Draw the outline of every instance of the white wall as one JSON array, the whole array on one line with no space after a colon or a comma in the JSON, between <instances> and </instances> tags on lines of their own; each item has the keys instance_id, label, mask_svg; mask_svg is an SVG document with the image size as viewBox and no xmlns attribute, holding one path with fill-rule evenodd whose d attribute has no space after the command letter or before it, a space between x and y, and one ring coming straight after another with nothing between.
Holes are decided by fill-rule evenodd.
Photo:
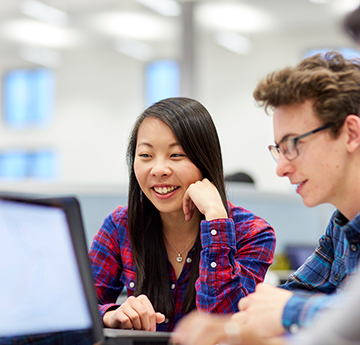
<instances>
[{"instance_id":1,"label":"white wall","mask_svg":"<svg viewBox=\"0 0 360 345\"><path fill-rule=\"evenodd\" d=\"M144 85L144 64L112 50L88 46L81 49L64 52L61 66L56 70L57 88L55 116L49 128L16 131L7 129L0 121L0 148L51 146L58 151L60 159L59 177L55 186L45 184L0 182L0 190L24 192L77 194L81 196L88 233L88 243L106 215L119 203L125 203L126 197L127 170L125 156L128 136L136 118L145 108ZM208 108L217 127L222 146L225 172L246 171L254 177L259 194L253 198L247 194L229 195L230 199L235 198L242 205L263 216L275 226L278 238L278 249L282 249L286 243L298 242L315 243L318 236L322 234L332 209L327 206L313 210L302 209L301 198L296 196L287 179L280 179L275 172L276 167L267 149L268 144L273 143L272 119L264 114L264 110L257 107L252 97L252 93L258 81L272 70L299 63L305 51L312 48L354 46L353 42L335 25L331 25L322 32L315 30L296 32L283 32L251 37L253 44L253 53L247 56L239 56L215 45L210 37L199 33L196 45L196 98ZM261 205L272 204L271 199L277 206L285 202L296 209L299 215L293 227L291 219L283 217L286 206L279 206L279 212ZM0 61L0 74L13 67L25 67L29 65L17 59L4 56ZM286 195L279 199L273 192ZM304 225L299 219L310 221ZM309 229L304 238L303 229Z\"/></svg>"},{"instance_id":2,"label":"white wall","mask_svg":"<svg viewBox=\"0 0 360 345\"><path fill-rule=\"evenodd\" d=\"M0 148L18 146L51 146L58 150L60 158L60 169L58 183L67 184L123 185L127 183L127 171L125 156L128 135L137 115L144 109L144 64L140 62L109 49L90 47L86 48L65 52L61 66L56 70L57 88L55 117L49 128L28 130L18 132L4 128L3 122L0 126ZM251 37L253 41L253 53L247 56L239 56L214 44L210 37L200 34L196 43L196 98L208 108L217 126L223 150L225 172L230 173L240 170L248 172L253 175L260 190L293 193L293 189L285 179L281 179L275 175L275 164L267 151L267 145L273 142L271 117L264 116L264 111L256 106L252 97L252 93L258 81L271 71L299 61L307 49L318 47L331 47L354 46L347 36L334 24L325 33L315 31L283 32ZM0 64L0 74L12 67L26 66L26 64L12 59L1 59Z\"/></svg>"}]
</instances>

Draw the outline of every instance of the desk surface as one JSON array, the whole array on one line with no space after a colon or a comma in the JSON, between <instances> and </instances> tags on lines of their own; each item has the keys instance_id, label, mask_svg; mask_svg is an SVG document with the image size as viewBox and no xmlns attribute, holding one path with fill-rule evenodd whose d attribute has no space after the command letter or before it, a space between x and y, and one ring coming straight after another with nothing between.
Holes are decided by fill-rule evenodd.
<instances>
[{"instance_id":1,"label":"desk surface","mask_svg":"<svg viewBox=\"0 0 360 345\"><path fill-rule=\"evenodd\" d=\"M141 345L152 345L150 344L159 345L165 345L169 344L170 336L170 332L153 332L134 330L125 330L105 328L104 331L105 340L104 344L109 345L121 344L122 345L134 345L132 344Z\"/></svg>"}]
</instances>

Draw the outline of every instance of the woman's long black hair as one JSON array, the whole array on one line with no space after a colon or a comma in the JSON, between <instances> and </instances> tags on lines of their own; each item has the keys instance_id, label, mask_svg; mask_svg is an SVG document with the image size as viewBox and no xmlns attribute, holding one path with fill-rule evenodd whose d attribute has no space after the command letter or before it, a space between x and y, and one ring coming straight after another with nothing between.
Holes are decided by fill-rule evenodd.
<instances>
[{"instance_id":1,"label":"woman's long black hair","mask_svg":"<svg viewBox=\"0 0 360 345\"><path fill-rule=\"evenodd\" d=\"M208 111L197 100L181 97L176 98L169 98L158 102L148 108L138 117L131 134L127 150L127 159L129 171L128 218L128 223L132 249L137 272L135 295L145 294L153 304L155 311L170 315L174 309L171 295L165 246L163 241L162 224L159 212L142 192L139 185L134 172L134 162L138 130L144 118L153 117L159 119L169 126L187 156L201 172L203 176L213 182L219 192L226 210L228 210L225 189L221 150L216 128ZM199 275L199 266L201 246L199 233L195 246L195 253L189 283L182 306L186 313L196 308L196 301L195 282Z\"/></svg>"}]
</instances>

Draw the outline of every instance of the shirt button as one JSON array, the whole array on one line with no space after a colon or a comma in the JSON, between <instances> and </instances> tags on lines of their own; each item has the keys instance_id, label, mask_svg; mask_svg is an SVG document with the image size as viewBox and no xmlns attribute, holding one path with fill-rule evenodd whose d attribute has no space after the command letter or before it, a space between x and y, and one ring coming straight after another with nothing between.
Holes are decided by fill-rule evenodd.
<instances>
[{"instance_id":1,"label":"shirt button","mask_svg":"<svg viewBox=\"0 0 360 345\"><path fill-rule=\"evenodd\" d=\"M341 276L340 273L337 273L337 275L336 273L334 277L335 281L338 281L339 280Z\"/></svg>"},{"instance_id":2,"label":"shirt button","mask_svg":"<svg viewBox=\"0 0 360 345\"><path fill-rule=\"evenodd\" d=\"M172 290L175 289L175 284L172 284L171 287Z\"/></svg>"},{"instance_id":3,"label":"shirt button","mask_svg":"<svg viewBox=\"0 0 360 345\"><path fill-rule=\"evenodd\" d=\"M358 250L358 246L356 244L352 244L351 243L350 248L352 252L356 252Z\"/></svg>"},{"instance_id":4,"label":"shirt button","mask_svg":"<svg viewBox=\"0 0 360 345\"><path fill-rule=\"evenodd\" d=\"M189 257L186 259L187 263L191 263L192 261L193 260Z\"/></svg>"},{"instance_id":5,"label":"shirt button","mask_svg":"<svg viewBox=\"0 0 360 345\"><path fill-rule=\"evenodd\" d=\"M169 323L169 319L167 318L166 317L164 322L167 323L165 324Z\"/></svg>"},{"instance_id":6,"label":"shirt button","mask_svg":"<svg viewBox=\"0 0 360 345\"><path fill-rule=\"evenodd\" d=\"M211 235L215 236L217 233L218 232L214 229L211 230Z\"/></svg>"},{"instance_id":7,"label":"shirt button","mask_svg":"<svg viewBox=\"0 0 360 345\"><path fill-rule=\"evenodd\" d=\"M135 283L134 282L130 282L129 285L130 288L134 288L135 287Z\"/></svg>"},{"instance_id":8,"label":"shirt button","mask_svg":"<svg viewBox=\"0 0 360 345\"><path fill-rule=\"evenodd\" d=\"M291 324L289 328L289 331L293 334L298 332L299 330L299 328L297 324Z\"/></svg>"},{"instance_id":9,"label":"shirt button","mask_svg":"<svg viewBox=\"0 0 360 345\"><path fill-rule=\"evenodd\" d=\"M217 266L216 262L213 262L209 265L213 268L215 268Z\"/></svg>"}]
</instances>

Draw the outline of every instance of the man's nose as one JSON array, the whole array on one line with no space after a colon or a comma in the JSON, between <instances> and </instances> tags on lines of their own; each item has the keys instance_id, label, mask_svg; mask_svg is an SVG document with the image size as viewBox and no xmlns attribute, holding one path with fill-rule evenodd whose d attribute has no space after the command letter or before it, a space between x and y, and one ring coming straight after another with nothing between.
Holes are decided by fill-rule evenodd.
<instances>
[{"instance_id":1,"label":"man's nose","mask_svg":"<svg viewBox=\"0 0 360 345\"><path fill-rule=\"evenodd\" d=\"M281 153L280 153L278 162L276 170L277 175L281 177L285 177L289 175L288 174L293 172L294 168L292 161L290 161Z\"/></svg>"}]
</instances>

